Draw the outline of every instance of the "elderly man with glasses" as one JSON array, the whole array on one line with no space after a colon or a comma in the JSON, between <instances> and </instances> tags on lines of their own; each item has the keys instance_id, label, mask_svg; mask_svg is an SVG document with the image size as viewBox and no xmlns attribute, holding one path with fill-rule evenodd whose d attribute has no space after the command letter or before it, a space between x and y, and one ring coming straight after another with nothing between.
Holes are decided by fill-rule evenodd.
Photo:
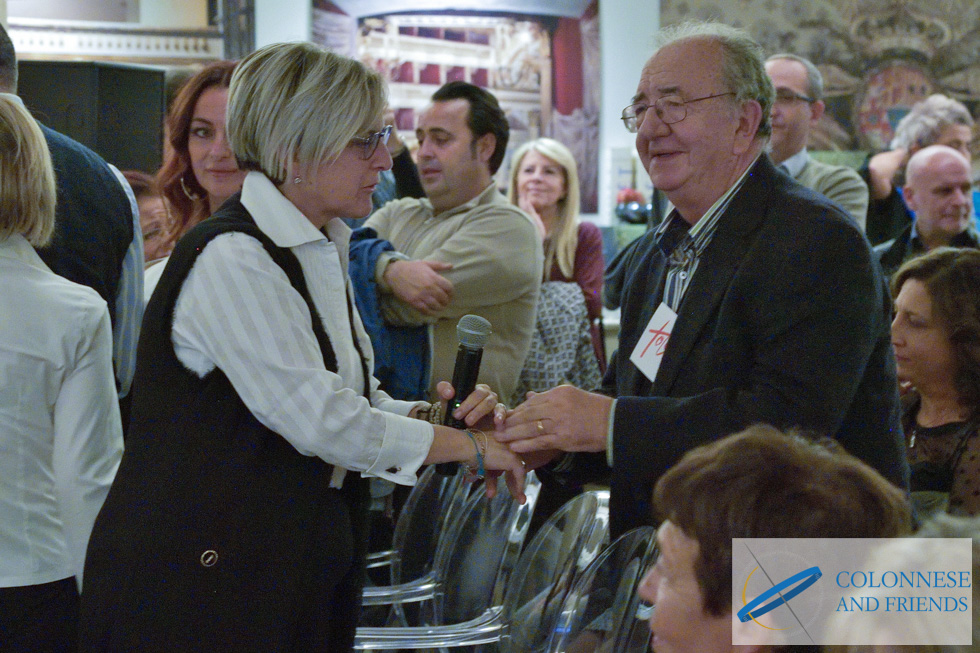
<instances>
[{"instance_id":1,"label":"elderly man with glasses","mask_svg":"<svg viewBox=\"0 0 980 653\"><path fill-rule=\"evenodd\" d=\"M716 23L689 23L662 31L659 48L642 71L636 94L622 116L655 187L664 191L675 208L658 229L645 235L626 263L619 348L599 394L562 386L534 396L509 414L496 434L531 464L575 465L575 456L558 458L557 452L605 451L612 468L611 526L615 533L652 521L650 498L654 482L688 450L758 423L797 428L834 438L896 485L907 486L895 367L889 339L890 306L884 280L864 236L842 208L778 172L764 151L771 131L769 116L775 93L757 44L742 31Z\"/></svg>"},{"instance_id":2,"label":"elderly man with glasses","mask_svg":"<svg viewBox=\"0 0 980 653\"><path fill-rule=\"evenodd\" d=\"M766 59L765 69L775 87L776 94L771 114L772 134L770 145L770 157L775 164L799 182L837 203L855 219L863 230L865 226L869 200L869 189L856 171L846 166L826 164L812 158L806 148L811 128L817 125L825 111L822 75L813 63L806 59L792 54L777 54Z\"/></svg>"}]
</instances>

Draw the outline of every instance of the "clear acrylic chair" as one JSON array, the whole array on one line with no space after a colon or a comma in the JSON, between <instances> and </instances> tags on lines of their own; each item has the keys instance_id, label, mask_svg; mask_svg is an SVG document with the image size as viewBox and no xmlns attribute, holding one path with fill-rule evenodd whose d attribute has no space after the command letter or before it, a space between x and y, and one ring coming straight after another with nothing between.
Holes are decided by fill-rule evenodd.
<instances>
[{"instance_id":1,"label":"clear acrylic chair","mask_svg":"<svg viewBox=\"0 0 980 653\"><path fill-rule=\"evenodd\" d=\"M646 621L651 607L641 604L637 592L640 581L657 558L656 528L642 527L625 533L604 551L577 580L565 600L558 622L547 648L548 653L558 653L567 651L588 652L642 653L649 650L650 635Z\"/></svg>"},{"instance_id":2,"label":"clear acrylic chair","mask_svg":"<svg viewBox=\"0 0 980 653\"><path fill-rule=\"evenodd\" d=\"M533 472L529 472L525 484L526 504L520 505L510 496L502 477L498 481L498 491L494 499L487 499L479 486L471 492L460 512L441 536L432 570L420 578L394 586L365 588L364 604L369 605L420 603L417 623L406 625L423 626L464 622L477 617L493 606L502 604L503 590L512 574L524 542L541 484ZM382 643L401 627L359 627L355 649L370 650L390 648Z\"/></svg>"},{"instance_id":3,"label":"clear acrylic chair","mask_svg":"<svg viewBox=\"0 0 980 653\"><path fill-rule=\"evenodd\" d=\"M410 628L359 629L357 647L365 650L394 649L439 649L474 647L482 651L492 650L520 652L542 651L560 615L560 607L576 576L585 570L599 554L607 540L608 526L608 491L585 492L568 502L544 524L522 554L506 586L502 605L495 603L478 616L463 622Z\"/></svg>"},{"instance_id":4,"label":"clear acrylic chair","mask_svg":"<svg viewBox=\"0 0 980 653\"><path fill-rule=\"evenodd\" d=\"M391 550L371 553L367 556L367 568L372 569L387 566L390 570L390 584L398 584L404 580L418 578L431 570L440 534L452 517L458 514L468 494L469 486L464 483L464 474L462 470L453 475L437 474L435 465L430 465L421 474L401 510L393 533Z\"/></svg>"}]
</instances>

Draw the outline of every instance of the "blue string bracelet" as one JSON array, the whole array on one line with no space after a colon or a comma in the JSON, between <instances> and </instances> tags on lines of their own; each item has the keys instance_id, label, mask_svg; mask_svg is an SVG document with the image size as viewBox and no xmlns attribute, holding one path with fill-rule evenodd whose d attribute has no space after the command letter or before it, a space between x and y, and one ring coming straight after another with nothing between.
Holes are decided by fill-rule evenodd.
<instances>
[{"instance_id":1,"label":"blue string bracelet","mask_svg":"<svg viewBox=\"0 0 980 653\"><path fill-rule=\"evenodd\" d=\"M472 429L466 429L464 432L466 433L473 443L476 452L477 462L477 477L481 479L485 477L485 470L484 459L485 449L482 454L474 432ZM486 448L487 445L486 440L486 435L481 433L485 438L484 447Z\"/></svg>"}]
</instances>

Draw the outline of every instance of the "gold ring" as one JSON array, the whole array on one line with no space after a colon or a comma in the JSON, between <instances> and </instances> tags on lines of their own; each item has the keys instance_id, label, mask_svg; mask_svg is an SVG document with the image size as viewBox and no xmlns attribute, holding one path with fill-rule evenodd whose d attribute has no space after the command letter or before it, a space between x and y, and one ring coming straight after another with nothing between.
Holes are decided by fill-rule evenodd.
<instances>
[{"instance_id":1,"label":"gold ring","mask_svg":"<svg viewBox=\"0 0 980 653\"><path fill-rule=\"evenodd\" d=\"M545 431L544 424L543 426L543 422L540 418L536 423L537 430L540 435L544 435Z\"/></svg>"}]
</instances>

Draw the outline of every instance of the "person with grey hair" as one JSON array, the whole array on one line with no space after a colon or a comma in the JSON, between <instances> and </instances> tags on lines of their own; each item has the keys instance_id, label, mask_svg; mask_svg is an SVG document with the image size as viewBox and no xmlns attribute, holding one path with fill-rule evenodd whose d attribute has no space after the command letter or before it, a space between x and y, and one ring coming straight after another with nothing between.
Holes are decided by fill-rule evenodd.
<instances>
[{"instance_id":1,"label":"person with grey hair","mask_svg":"<svg viewBox=\"0 0 980 653\"><path fill-rule=\"evenodd\" d=\"M620 339L600 394L562 386L535 395L509 413L496 435L536 466L555 459L554 451L605 451L612 468L610 516L613 535L652 521L650 498L655 481L687 451L758 423L800 428L831 437L898 486L907 487L896 372L889 337L890 308L884 279L859 228L841 207L777 171L764 151L768 138L768 118L775 91L765 71L761 48L744 31L716 23L690 23L662 30L658 48L643 68L636 93L621 115L655 187L664 191L675 208L658 229L643 235L626 262Z\"/></svg>"},{"instance_id":2,"label":"person with grey hair","mask_svg":"<svg viewBox=\"0 0 980 653\"><path fill-rule=\"evenodd\" d=\"M869 187L871 198L869 207L867 233L872 244L878 244L898 236L912 221L913 217L905 203L900 188L904 182L906 165L915 152L930 145L945 145L958 151L970 162L971 156L969 145L973 138L974 121L967 108L960 102L941 94L934 94L915 105L898 123L889 150L870 157L859 171Z\"/></svg>"},{"instance_id":3,"label":"person with grey hair","mask_svg":"<svg viewBox=\"0 0 980 653\"><path fill-rule=\"evenodd\" d=\"M242 190L179 240L146 311L136 375L132 427L118 477L97 520L89 550L81 615L82 651L342 651L351 649L360 606L369 477L411 485L421 464L461 460L479 473L506 471L512 495L522 500L523 464L517 456L479 431L436 426L440 405L392 400L371 375L373 352L354 305L346 271L349 230L339 218L367 215L379 173L391 166L382 119L386 92L381 76L360 63L305 42L269 45L242 59L229 85L228 138L237 160L247 173ZM455 413L470 426L492 426L496 395L480 385Z\"/></svg>"},{"instance_id":4,"label":"person with grey hair","mask_svg":"<svg viewBox=\"0 0 980 653\"><path fill-rule=\"evenodd\" d=\"M901 148L911 152L931 144L939 143L953 147L968 157L968 146L972 138L972 129L974 121L968 110L963 104L956 100L941 94L934 94L912 107L911 111L902 118L896 126L895 135L890 144L892 151ZM967 131L955 126L968 127Z\"/></svg>"},{"instance_id":5,"label":"person with grey hair","mask_svg":"<svg viewBox=\"0 0 980 653\"><path fill-rule=\"evenodd\" d=\"M825 111L822 76L816 66L807 59L791 54L777 54L766 59L765 68L775 87L776 97L772 110L773 133L770 144L770 156L774 163L799 182L834 201L844 208L864 230L869 198L867 185L854 170L846 166L825 164L812 158L806 149L810 130L818 124Z\"/></svg>"}]
</instances>

